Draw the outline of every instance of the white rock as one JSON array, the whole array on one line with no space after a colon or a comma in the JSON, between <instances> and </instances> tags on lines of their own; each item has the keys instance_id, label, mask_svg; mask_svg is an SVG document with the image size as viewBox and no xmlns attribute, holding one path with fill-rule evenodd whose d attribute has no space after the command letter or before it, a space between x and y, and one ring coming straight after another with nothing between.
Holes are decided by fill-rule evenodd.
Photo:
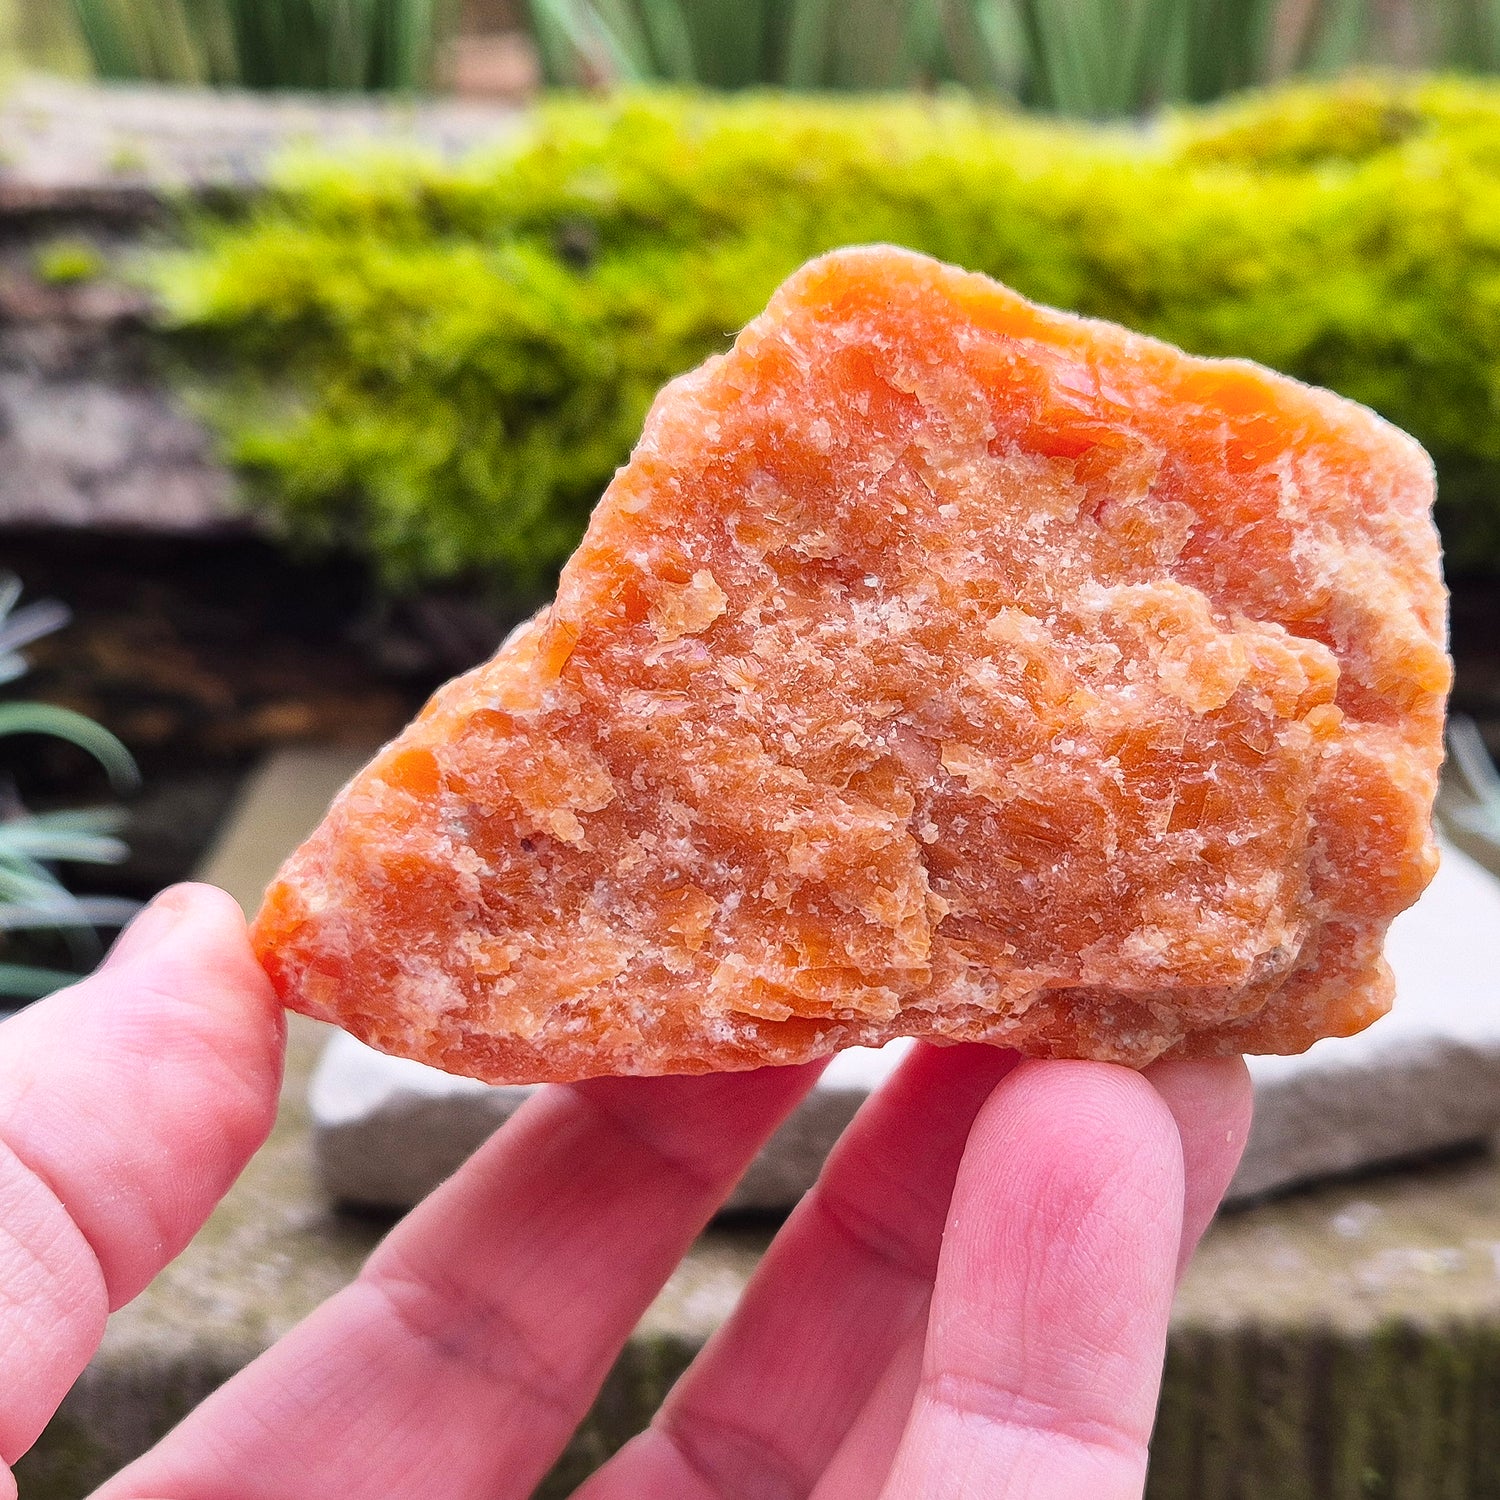
<instances>
[{"instance_id":1,"label":"white rock","mask_svg":"<svg viewBox=\"0 0 1500 1500\"><path fill-rule=\"evenodd\" d=\"M1398 1002L1392 1013L1355 1038L1322 1040L1302 1056L1251 1058L1257 1112L1252 1137L1229 1197L1243 1199L1333 1174L1409 1159L1491 1136L1500 1130L1500 885L1465 854L1445 847L1442 867L1427 894L1392 926L1387 952L1397 976ZM332 1039L313 1080L311 1098L322 1175L330 1193L339 1200L402 1208L414 1202L451 1171L534 1091L526 1087L492 1087L373 1051L342 1033ZM898 1041L883 1049L851 1049L835 1057L810 1095L756 1159L726 1207L784 1210L812 1183L830 1146L864 1099L897 1065L911 1044Z\"/></svg>"},{"instance_id":2,"label":"white rock","mask_svg":"<svg viewBox=\"0 0 1500 1500\"><path fill-rule=\"evenodd\" d=\"M880 1049L850 1048L834 1057L804 1101L750 1165L725 1207L727 1211L787 1210L815 1180L830 1149L865 1099L892 1073L913 1044L900 1039Z\"/></svg>"},{"instance_id":3,"label":"white rock","mask_svg":"<svg viewBox=\"0 0 1500 1500\"><path fill-rule=\"evenodd\" d=\"M1356 1037L1320 1041L1301 1056L1249 1058L1256 1098L1256 1117L1251 1139L1230 1192L1231 1199L1258 1195L1293 1183L1418 1156L1484 1138L1500 1131L1500 883L1467 855L1445 845L1440 870L1422 899L1393 922L1386 950L1398 984L1394 1010Z\"/></svg>"},{"instance_id":4,"label":"white rock","mask_svg":"<svg viewBox=\"0 0 1500 1500\"><path fill-rule=\"evenodd\" d=\"M309 1096L320 1174L329 1193L338 1201L394 1208L407 1208L447 1176L535 1090L530 1087L494 1087L404 1059L388 1057L337 1031L326 1047L311 1082Z\"/></svg>"}]
</instances>

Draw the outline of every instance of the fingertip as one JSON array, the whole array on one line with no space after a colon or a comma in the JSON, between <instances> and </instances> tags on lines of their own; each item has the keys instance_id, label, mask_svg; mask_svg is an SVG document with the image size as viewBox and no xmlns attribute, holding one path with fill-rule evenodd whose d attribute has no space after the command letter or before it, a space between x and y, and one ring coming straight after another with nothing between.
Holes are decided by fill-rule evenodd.
<instances>
[{"instance_id":1,"label":"fingertip","mask_svg":"<svg viewBox=\"0 0 1500 1500\"><path fill-rule=\"evenodd\" d=\"M244 918L233 898L209 885L183 884L164 891L130 924L101 970L13 1017L0 1079L0 1133L33 1169L45 1175L92 1246L105 1273L111 1309L130 1299L187 1240L272 1128L279 1103L286 1016L249 946ZM5 1075L25 1080L26 1111L5 1108Z\"/></svg>"},{"instance_id":2,"label":"fingertip","mask_svg":"<svg viewBox=\"0 0 1500 1500\"><path fill-rule=\"evenodd\" d=\"M1190 1059L1168 1059L1152 1064L1143 1075L1164 1099L1180 1127L1207 1131L1227 1147L1241 1148L1249 1129L1253 1108L1253 1088L1244 1057L1237 1056Z\"/></svg>"},{"instance_id":3,"label":"fingertip","mask_svg":"<svg viewBox=\"0 0 1500 1500\"><path fill-rule=\"evenodd\" d=\"M277 1071L285 1036L285 1013L266 974L250 946L246 921L237 901L221 889L201 882L183 882L161 891L125 931L100 969L110 990L129 1003L133 997L153 1010L165 1002L173 1009L180 1005L217 1014L243 1041L260 1041L257 1059L262 1073L269 1064ZM139 971L127 977L125 970Z\"/></svg>"},{"instance_id":4,"label":"fingertip","mask_svg":"<svg viewBox=\"0 0 1500 1500\"><path fill-rule=\"evenodd\" d=\"M1181 1181L1181 1150L1175 1121L1163 1097L1135 1070L1102 1061L1028 1059L1015 1068L991 1097L976 1124L976 1134L994 1132L1010 1149L1015 1167L1025 1169L1028 1161L1047 1161L1057 1153L1080 1175L1115 1179L1122 1171L1155 1182L1164 1194Z\"/></svg>"},{"instance_id":5,"label":"fingertip","mask_svg":"<svg viewBox=\"0 0 1500 1500\"><path fill-rule=\"evenodd\" d=\"M1249 1074L1244 1058L1240 1053L1220 1056L1168 1056L1155 1061L1142 1070L1144 1076L1154 1081L1168 1077L1183 1081L1183 1087L1190 1081L1198 1079L1200 1088L1220 1093L1240 1084L1248 1086Z\"/></svg>"},{"instance_id":6,"label":"fingertip","mask_svg":"<svg viewBox=\"0 0 1500 1500\"><path fill-rule=\"evenodd\" d=\"M1165 1060L1152 1065L1143 1075L1165 1102L1175 1121L1181 1142L1184 1164L1184 1212L1178 1270L1180 1274L1217 1210L1237 1168L1247 1140L1253 1117L1253 1086L1243 1057Z\"/></svg>"},{"instance_id":7,"label":"fingertip","mask_svg":"<svg viewBox=\"0 0 1500 1500\"><path fill-rule=\"evenodd\" d=\"M1173 1270L1181 1233L1183 1162L1177 1127L1165 1101L1139 1073L1115 1064L1030 1059L1014 1069L988 1099L971 1133L955 1192L933 1300L923 1378L924 1389L962 1393L917 1406L905 1451L912 1472L1002 1475L1044 1463L1065 1474L1047 1493L1103 1493L1101 1462L1111 1469L1107 1493L1124 1494L1118 1475L1137 1478L1151 1424L1173 1290ZM928 1410L928 1428L958 1455L935 1464L919 1435ZM940 1493L936 1482L901 1493Z\"/></svg>"},{"instance_id":8,"label":"fingertip","mask_svg":"<svg viewBox=\"0 0 1500 1500\"><path fill-rule=\"evenodd\" d=\"M1076 1269L1089 1266L1123 1284L1144 1285L1162 1262L1169 1278L1181 1233L1183 1162L1177 1127L1163 1098L1136 1072L1118 1065L1081 1061L1027 1060L1015 1068L987 1099L971 1132L955 1193L950 1233L964 1243L974 1266L1010 1264L1023 1279L1055 1284L1046 1268L1067 1262Z\"/></svg>"},{"instance_id":9,"label":"fingertip","mask_svg":"<svg viewBox=\"0 0 1500 1500\"><path fill-rule=\"evenodd\" d=\"M235 899L219 888L201 882L183 882L164 889L125 927L100 968L111 969L149 957L158 958L185 951L197 957L206 950L214 955L215 963L233 963L239 977L268 997L272 995L270 983L249 945L247 921Z\"/></svg>"},{"instance_id":10,"label":"fingertip","mask_svg":"<svg viewBox=\"0 0 1500 1500\"><path fill-rule=\"evenodd\" d=\"M247 932L248 923L238 901L223 889L208 883L195 881L184 881L165 888L155 901L169 910L184 914L191 913L199 922L215 922L242 934Z\"/></svg>"}]
</instances>

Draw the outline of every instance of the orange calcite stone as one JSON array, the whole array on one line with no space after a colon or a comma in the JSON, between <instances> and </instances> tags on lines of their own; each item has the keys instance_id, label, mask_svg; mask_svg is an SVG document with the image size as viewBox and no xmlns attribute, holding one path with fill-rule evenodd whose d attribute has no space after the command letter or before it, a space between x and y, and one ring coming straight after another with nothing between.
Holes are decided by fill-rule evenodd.
<instances>
[{"instance_id":1,"label":"orange calcite stone","mask_svg":"<svg viewBox=\"0 0 1500 1500\"><path fill-rule=\"evenodd\" d=\"M831 254L796 273L728 353L666 387L562 577L556 600L485 665L452 683L349 787L271 888L253 934L284 1001L394 1053L499 1082L747 1068L910 1035L1144 1064L1157 1056L1292 1050L1367 1026L1390 1002L1382 935L1435 869L1430 823L1449 670L1429 463L1417 445L1363 408L1246 363L1204 361L1119 328L1038 308L992 282L892 248Z\"/></svg>"}]
</instances>

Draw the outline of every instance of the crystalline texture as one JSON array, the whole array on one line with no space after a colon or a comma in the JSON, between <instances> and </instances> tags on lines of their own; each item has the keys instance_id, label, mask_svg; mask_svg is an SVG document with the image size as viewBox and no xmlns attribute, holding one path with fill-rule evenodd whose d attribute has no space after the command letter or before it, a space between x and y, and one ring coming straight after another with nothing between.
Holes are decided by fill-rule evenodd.
<instances>
[{"instance_id":1,"label":"crystalline texture","mask_svg":"<svg viewBox=\"0 0 1500 1500\"><path fill-rule=\"evenodd\" d=\"M1436 862L1429 824L1449 674L1429 463L1416 444L1359 406L1244 363L1204 361L1121 329L1038 308L991 282L902 251L874 247L831 254L798 272L726 355L666 387L562 577L556 601L484 666L451 684L350 786L270 890L253 937L283 999L384 1049L499 1082L754 1067L908 1034L1141 1064L1159 1055L1292 1050L1364 1027L1389 1005L1383 931L1427 883Z\"/></svg>"}]
</instances>

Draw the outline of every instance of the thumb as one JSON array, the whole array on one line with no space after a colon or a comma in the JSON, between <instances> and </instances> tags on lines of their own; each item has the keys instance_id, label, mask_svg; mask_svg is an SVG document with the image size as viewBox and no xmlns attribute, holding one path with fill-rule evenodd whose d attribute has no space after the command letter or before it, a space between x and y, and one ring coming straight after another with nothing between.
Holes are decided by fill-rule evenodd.
<instances>
[{"instance_id":1,"label":"thumb","mask_svg":"<svg viewBox=\"0 0 1500 1500\"><path fill-rule=\"evenodd\" d=\"M270 1130L278 1095L284 1022L270 986L249 949L243 917L230 897L207 886L181 886L163 894L132 924L100 971L0 1025L0 1500L10 1483L3 1467L29 1448L99 1342L108 1312L133 1297L189 1240Z\"/></svg>"}]
</instances>

